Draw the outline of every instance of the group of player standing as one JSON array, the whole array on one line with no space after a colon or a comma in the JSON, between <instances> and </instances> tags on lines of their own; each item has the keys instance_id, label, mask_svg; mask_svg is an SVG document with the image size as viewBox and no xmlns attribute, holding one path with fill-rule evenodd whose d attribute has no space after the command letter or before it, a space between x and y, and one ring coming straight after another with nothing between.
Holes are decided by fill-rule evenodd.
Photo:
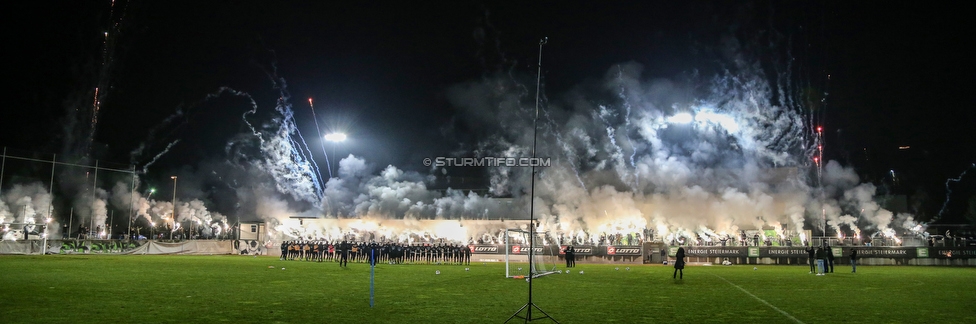
<instances>
[{"instance_id":1,"label":"group of player standing","mask_svg":"<svg viewBox=\"0 0 976 324\"><path fill-rule=\"evenodd\" d=\"M339 262L341 267L350 261L357 263L376 263L401 264L407 263L416 264L447 264L470 265L472 251L468 246L457 244L416 244L382 243L350 242L346 241L338 242L314 241L284 241L281 245L281 260L298 260L322 262L324 261Z\"/></svg>"}]
</instances>

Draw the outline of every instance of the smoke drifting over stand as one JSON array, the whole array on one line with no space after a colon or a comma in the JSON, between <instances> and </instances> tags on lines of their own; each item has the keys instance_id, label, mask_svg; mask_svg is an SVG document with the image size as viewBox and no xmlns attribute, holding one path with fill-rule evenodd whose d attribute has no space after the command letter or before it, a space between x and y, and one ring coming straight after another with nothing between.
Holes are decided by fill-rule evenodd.
<instances>
[{"instance_id":1,"label":"smoke drifting over stand","mask_svg":"<svg viewBox=\"0 0 976 324\"><path fill-rule=\"evenodd\" d=\"M873 184L861 184L855 172L831 160L822 168L814 158L818 145L814 113L805 108L798 98L805 95L794 82L789 66L770 73L735 51L734 41L727 41L730 65L713 76L694 74L678 81L644 76L640 64L624 63L610 67L598 85L582 85L569 92L547 96L542 122L539 155L553 158L553 166L542 171L536 197L542 229L589 240L604 234L643 234L648 228L661 237L714 240L746 230L775 229L780 236L796 236L801 229L823 234L824 216L830 233L846 233L895 236L895 229L920 231L910 215L895 215L876 204ZM380 168L378 176L370 173L369 161L351 155L339 160L338 177L324 180L312 157L313 153L296 125L288 92L279 76L271 76L281 94L273 109L276 114L260 128L251 126L252 136L237 136L228 146L231 166L264 180L237 187L239 199L255 202L253 214L276 225L275 230L296 238L335 239L370 228L391 233L386 238L430 235L435 229L410 227L410 220L452 220L465 229L448 235L463 242L497 230L464 225L466 221L489 219L528 219L528 169L504 167L487 168L491 183L487 194L452 190L430 190L438 173L449 174L451 170L430 169L429 174L406 171L392 165ZM528 157L533 111L523 84L528 77L503 73L449 88L449 100L461 110L468 123L477 123L487 134L470 156ZM295 216L363 220L372 223L355 228L311 228L288 219ZM260 107L256 103L243 117L247 125ZM406 220L382 225L383 220Z\"/></svg>"},{"instance_id":2,"label":"smoke drifting over stand","mask_svg":"<svg viewBox=\"0 0 976 324\"><path fill-rule=\"evenodd\" d=\"M542 80L569 86L544 90L537 156L551 158L552 166L540 169L535 199L541 229L590 243L608 234L711 241L749 231L772 229L781 237L794 237L809 229L815 235L850 235L878 236L923 235L924 226L909 215L886 211L877 200L878 189L839 161L820 161L822 112L815 108L827 95L800 66L791 52L793 39L772 32L752 36L737 30L702 47L712 52L703 66L681 66L682 72L667 75L632 61L606 65L603 71L579 80L549 80L554 71L575 67L544 64ZM114 212L116 220L132 216L134 226L170 224L172 231L188 224L225 230L238 221L268 221L274 237L334 240L351 235L403 240L437 237L460 241L496 236L507 220L528 220L530 169L504 166L484 169L486 188L441 188L442 179L471 171L406 165L388 165L358 154L327 154L319 136L303 137L314 123L306 118L306 98L293 97L286 78L300 86L290 69L300 69L290 51L273 51L271 68L261 69L262 88L231 82L205 89L211 92L148 129L148 137L129 154L139 179L80 180L66 192L55 219L65 219L64 206L73 207L81 223L104 224ZM451 125L429 125L472 134L476 142L454 143L453 157L528 157L531 153L534 106L533 67L511 61L490 22L489 31L477 30L478 45L496 48L477 52L501 58L477 58L492 69L478 79L455 79L441 89L454 114ZM4 185L0 214L7 222L40 212L37 194L46 187L31 181ZM183 167L161 167L188 148L204 140L221 142L222 147ZM175 204L169 193L148 194L149 173L178 175ZM187 120L205 124L233 125L209 139L195 138ZM65 145L89 148L97 118L80 131L70 127L66 132L82 134ZM97 117L100 99L108 99L110 78L99 78L91 115ZM201 113L218 110L233 116L229 119ZM108 34L104 47L111 51L116 41ZM335 174L321 170L319 164L338 168ZM296 218L318 219L303 225ZM315 99L318 106L327 106L329 101ZM385 138L395 146L401 138Z\"/></svg>"}]
</instances>

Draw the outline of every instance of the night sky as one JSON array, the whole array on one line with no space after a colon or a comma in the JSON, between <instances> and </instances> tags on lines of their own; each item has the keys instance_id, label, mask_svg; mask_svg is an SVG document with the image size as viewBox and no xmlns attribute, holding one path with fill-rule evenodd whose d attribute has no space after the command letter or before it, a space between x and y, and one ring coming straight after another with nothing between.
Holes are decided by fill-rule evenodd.
<instances>
[{"instance_id":1,"label":"night sky","mask_svg":"<svg viewBox=\"0 0 976 324\"><path fill-rule=\"evenodd\" d=\"M976 96L976 70L970 49L976 39L973 6L965 2L774 2L722 3L586 2L436 3L376 2L349 4L331 2L119 1L112 12L111 1L23 1L8 3L4 12L7 86L0 130L0 145L23 151L63 154L70 109L90 110L94 87L101 81L110 86L103 96L93 153L98 159L140 168L174 139L181 141L148 170L146 182L165 182L173 171L200 168L198 161L221 158L226 140L247 130L240 117L250 107L243 99L227 96L205 102L204 98L224 86L251 94L263 113L272 110L280 92L273 86L271 74L286 81L298 126L316 155L321 152L307 99L312 97L322 131L346 131L351 139L337 148L339 155L359 155L379 168L391 164L405 170L424 171L421 158L468 150L493 131L451 103L448 93L452 87L507 72L529 89L527 102L533 101L539 38L548 37L543 60L546 95L554 98L603 77L614 65L631 62L642 64L644 79L676 78L721 71L725 37L735 37L748 44L744 51L768 68L790 64L769 57L790 57L794 80L814 93L827 92L826 105L809 106L825 129L825 158L855 166L864 180L887 185L889 192L912 195L923 189L931 198L927 207L932 214L943 203L945 179L957 176L976 161ZM117 30L108 56L110 69L102 70L104 31ZM148 151L133 159L130 152L144 142ZM150 140L149 131L161 125L159 132ZM891 169L904 179L891 181ZM174 123L163 122L178 112ZM84 115L73 120L88 122Z\"/></svg>"}]
</instances>

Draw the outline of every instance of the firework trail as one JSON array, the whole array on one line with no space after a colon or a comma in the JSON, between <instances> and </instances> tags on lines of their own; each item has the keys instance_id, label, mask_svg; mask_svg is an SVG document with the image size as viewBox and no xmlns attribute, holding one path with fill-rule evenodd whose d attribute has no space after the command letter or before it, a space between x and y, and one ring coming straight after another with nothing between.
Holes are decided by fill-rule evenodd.
<instances>
[{"instance_id":1,"label":"firework trail","mask_svg":"<svg viewBox=\"0 0 976 324\"><path fill-rule=\"evenodd\" d=\"M324 156L325 156L330 180L334 176L332 173L331 162L328 155L323 140L322 142L323 136L321 133L317 118L315 114L315 111L312 98L308 98L309 105L312 113L314 123L316 127L318 137Z\"/></svg>"},{"instance_id":2,"label":"firework trail","mask_svg":"<svg viewBox=\"0 0 976 324\"><path fill-rule=\"evenodd\" d=\"M188 112L197 107L217 99L226 94L247 99L253 108L257 106L254 100L249 94L226 87L221 87L217 91L208 94L202 99L187 105L178 107L175 113L167 117L158 124L150 129L145 140L130 152L130 163L134 165L142 165L140 169L142 174L146 174L149 167L155 163L182 140L178 138L172 139L173 136L180 134L179 129L187 124L187 119L191 116ZM166 131L168 135L162 137L161 141L167 141L166 145L160 152L156 153L150 161L144 164L140 163L144 153L156 146L159 133Z\"/></svg>"},{"instance_id":3,"label":"firework trail","mask_svg":"<svg viewBox=\"0 0 976 324\"><path fill-rule=\"evenodd\" d=\"M112 0L109 10L109 25L108 30L103 32L102 48L101 53L101 61L98 70L97 80L94 89L93 99L91 109L90 124L88 128L88 133L84 143L86 155L90 153L91 145L94 140L97 130L99 114L102 103L107 96L107 89L111 89L111 80L116 58L116 47L117 41L122 32L122 23L126 15L125 7L123 6L120 14L116 16L115 0Z\"/></svg>"},{"instance_id":4,"label":"firework trail","mask_svg":"<svg viewBox=\"0 0 976 324\"><path fill-rule=\"evenodd\" d=\"M946 192L946 198L942 206L936 216L931 222L935 222L939 220L943 215L949 204L952 194L952 190L949 186L953 183L957 183L961 182L966 175L970 170L976 169L976 163L973 163L957 177L948 179L945 184Z\"/></svg>"},{"instance_id":5,"label":"firework trail","mask_svg":"<svg viewBox=\"0 0 976 324\"><path fill-rule=\"evenodd\" d=\"M142 174L146 174L148 172L148 168L152 165L160 158L167 153L168 153L171 148L179 142L179 140L178 139L171 142L160 152L156 155L147 163L142 167Z\"/></svg>"},{"instance_id":6,"label":"firework trail","mask_svg":"<svg viewBox=\"0 0 976 324\"><path fill-rule=\"evenodd\" d=\"M252 99L252 107L241 116L250 129L252 134L257 138L262 156L256 163L275 179L275 186L278 191L289 195L296 200L321 205L324 201L324 188L321 174L317 165L311 157L311 153L296 124L293 111L289 102L290 96L284 79L277 77L275 69L267 74L272 82L274 88L279 91L279 97L276 103L275 110L278 114L270 123L278 128L262 131L255 128L247 118L257 112L258 106Z\"/></svg>"}]
</instances>

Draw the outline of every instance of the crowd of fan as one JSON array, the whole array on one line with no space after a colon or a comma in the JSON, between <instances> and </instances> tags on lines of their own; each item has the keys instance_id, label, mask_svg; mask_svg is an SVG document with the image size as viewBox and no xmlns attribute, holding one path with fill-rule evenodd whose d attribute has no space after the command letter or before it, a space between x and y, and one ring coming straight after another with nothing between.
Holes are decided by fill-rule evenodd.
<instances>
[{"instance_id":1,"label":"crowd of fan","mask_svg":"<svg viewBox=\"0 0 976 324\"><path fill-rule=\"evenodd\" d=\"M346 262L362 263L415 264L445 264L470 265L472 251L467 245L440 243L442 244L414 244L350 242L346 241L338 242L316 241L286 241L281 244L281 260L293 260L323 262L339 262L341 266Z\"/></svg>"}]
</instances>

